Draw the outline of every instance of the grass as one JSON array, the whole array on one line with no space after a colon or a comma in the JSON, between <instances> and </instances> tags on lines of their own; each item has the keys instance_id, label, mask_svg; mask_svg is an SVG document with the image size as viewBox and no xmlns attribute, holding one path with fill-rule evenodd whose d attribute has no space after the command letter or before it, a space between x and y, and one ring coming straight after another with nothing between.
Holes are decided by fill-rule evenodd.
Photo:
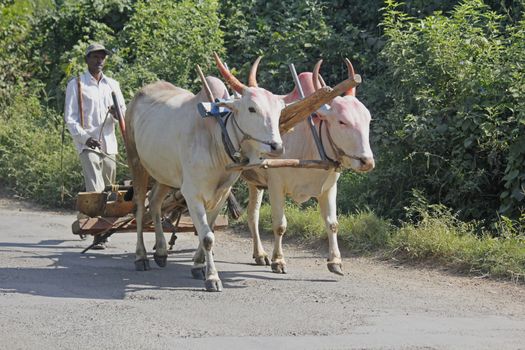
<instances>
[{"instance_id":1,"label":"grass","mask_svg":"<svg viewBox=\"0 0 525 350\"><path fill-rule=\"evenodd\" d=\"M519 236L495 237L485 234L480 237L474 234L474 230L467 230L461 225L451 225L445 220L438 218L430 218L416 225L407 224L396 231L391 240L392 255L411 261L425 261L434 262L461 272L495 277L510 278L516 280L525 280L525 237Z\"/></svg>"},{"instance_id":2,"label":"grass","mask_svg":"<svg viewBox=\"0 0 525 350\"><path fill-rule=\"evenodd\" d=\"M355 215L339 217L339 238L346 247L358 252L373 251L387 246L390 238L391 225L386 221L380 219L371 212L363 212ZM295 238L305 242L319 240L326 240L327 236L323 221L321 219L319 211L315 208L309 207L304 209L294 205L288 205L285 210L287 221L287 227L286 236ZM272 234L271 221L271 209L269 205L262 205L260 212L260 232L268 234ZM241 224L246 222L246 213L240 219Z\"/></svg>"},{"instance_id":3,"label":"grass","mask_svg":"<svg viewBox=\"0 0 525 350\"><path fill-rule=\"evenodd\" d=\"M346 249L354 253L363 254L377 253L383 256L392 257L408 263L430 263L448 268L458 272L474 275L525 281L525 237L522 232L495 237L485 233L480 236L476 232L474 224L461 222L447 210L437 210L431 207L418 210L420 218L416 223L406 223L399 227L395 227L385 220L380 218L370 211L366 211L350 215L339 215L339 243ZM286 235L304 241L327 240L324 224L316 207L303 209L296 206L287 206L286 213L288 224ZM271 214L269 205L262 205L260 215L260 229L263 234L271 234ZM246 223L246 215L240 218L240 223Z\"/></svg>"}]
</instances>

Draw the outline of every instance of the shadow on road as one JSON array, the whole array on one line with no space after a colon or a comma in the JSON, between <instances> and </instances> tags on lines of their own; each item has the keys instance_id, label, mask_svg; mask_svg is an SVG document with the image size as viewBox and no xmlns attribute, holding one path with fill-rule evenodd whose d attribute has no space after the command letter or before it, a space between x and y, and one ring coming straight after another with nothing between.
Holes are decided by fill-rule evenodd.
<instances>
[{"instance_id":1,"label":"shadow on road","mask_svg":"<svg viewBox=\"0 0 525 350\"><path fill-rule=\"evenodd\" d=\"M151 271L134 271L134 253L112 253L111 249L101 252L79 253L78 247L59 245L65 240L45 240L38 243L0 243L0 253L10 262L7 267L0 267L0 294L20 293L38 296L62 298L111 299L124 299L131 294L152 291L184 291L205 292L203 281L193 279L190 272L194 250L190 249L175 250L169 254L167 268L158 268L150 255ZM265 267L246 264L246 269L222 270L218 265L224 289L246 288L246 279L259 280L325 282L335 282L335 280L307 280L290 278L286 275L275 275ZM230 263L239 268L242 264L216 260L216 262L224 267ZM45 251L50 248L55 251L51 254Z\"/></svg>"}]
</instances>

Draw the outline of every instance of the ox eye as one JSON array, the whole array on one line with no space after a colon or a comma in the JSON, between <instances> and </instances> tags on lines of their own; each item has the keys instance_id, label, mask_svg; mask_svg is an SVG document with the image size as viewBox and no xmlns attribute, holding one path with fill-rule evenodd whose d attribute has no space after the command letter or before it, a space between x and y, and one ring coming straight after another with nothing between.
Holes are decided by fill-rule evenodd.
<instances>
[{"instance_id":1,"label":"ox eye","mask_svg":"<svg viewBox=\"0 0 525 350\"><path fill-rule=\"evenodd\" d=\"M347 124L345 122L341 121L339 121L339 124L342 126L347 126Z\"/></svg>"},{"instance_id":2,"label":"ox eye","mask_svg":"<svg viewBox=\"0 0 525 350\"><path fill-rule=\"evenodd\" d=\"M248 108L249 112L254 113L256 113L256 111L254 107L250 107Z\"/></svg>"}]
</instances>

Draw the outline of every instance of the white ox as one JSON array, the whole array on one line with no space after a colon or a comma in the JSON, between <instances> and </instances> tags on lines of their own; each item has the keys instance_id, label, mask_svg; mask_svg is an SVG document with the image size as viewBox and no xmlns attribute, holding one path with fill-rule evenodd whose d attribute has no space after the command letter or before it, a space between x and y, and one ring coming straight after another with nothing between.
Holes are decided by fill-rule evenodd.
<instances>
[{"instance_id":1,"label":"white ox","mask_svg":"<svg viewBox=\"0 0 525 350\"><path fill-rule=\"evenodd\" d=\"M149 205L155 225L156 249L154 257L159 266L166 266L168 251L161 223L161 204L167 193L174 187L181 190L199 237L199 248L195 254L192 274L203 279L205 267L205 286L207 291L222 291L222 284L215 266L212 252L214 241L212 226L230 191L232 185L238 179L240 172L225 171L225 166L232 163L223 145L221 130L217 122L209 118L203 119L198 113L197 104L206 100L204 92L194 95L190 92L165 82L157 82L145 87L135 96L126 113L126 121L128 128L127 152L133 180L137 227L136 267L139 271L149 269L142 228L148 179L150 175L157 183L152 192ZM264 156L279 156L282 152L282 141L279 132L279 117L284 105L283 99L261 88L245 86L229 73L216 55L217 65L232 87L243 95L240 99L223 103L233 114L226 126L234 146L253 163ZM208 78L213 94L219 98L227 94L226 86L216 78Z\"/></svg>"},{"instance_id":2,"label":"white ox","mask_svg":"<svg viewBox=\"0 0 525 350\"><path fill-rule=\"evenodd\" d=\"M271 207L272 227L274 234L274 247L271 262L272 271L278 273L286 273L286 264L282 248L282 238L288 225L284 214L285 196L290 196L294 201L301 203L312 197L317 198L328 237L329 247L328 268L331 272L342 275L342 261L337 241L338 225L336 209L337 181L340 175L340 170L301 169L289 168L272 168L244 171L241 177L249 183L248 223L253 239L253 257L258 265L271 264L261 242L258 227L260 207L264 188L268 189ZM355 96L355 87L345 92L343 96L336 97L329 104L330 109L322 108L317 111L317 126L328 157L339 162L343 168L349 168L359 172L366 172L374 169L374 159L369 143L369 126L371 118L368 110ZM319 159L319 154L309 126L305 121L295 126L292 131L282 136L285 150L281 158L306 159ZM299 78L304 92L307 97L321 87L319 81L319 69L322 61L318 61L314 69L314 73L300 73ZM289 103L299 98L295 88L292 93L285 96L284 100ZM350 61L346 59L349 77L354 78L354 71ZM248 86L256 86L254 70L251 71Z\"/></svg>"}]
</instances>

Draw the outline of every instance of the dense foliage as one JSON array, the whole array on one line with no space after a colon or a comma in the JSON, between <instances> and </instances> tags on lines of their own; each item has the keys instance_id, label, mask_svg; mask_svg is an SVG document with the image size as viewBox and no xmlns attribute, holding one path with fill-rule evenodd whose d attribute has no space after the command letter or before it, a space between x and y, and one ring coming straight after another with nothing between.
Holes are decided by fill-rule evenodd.
<instances>
[{"instance_id":1,"label":"dense foliage","mask_svg":"<svg viewBox=\"0 0 525 350\"><path fill-rule=\"evenodd\" d=\"M525 78L525 0L506 2L497 0L429 1L358 0L354 1L300 0L285 2L273 0L217 0L201 1L179 0L66 0L56 1L0 0L0 183L11 191L52 205L60 203L64 193L74 194L82 188L78 160L66 131L65 144L61 145L63 98L66 81L85 68L83 53L90 41L100 41L114 51L105 72L120 81L127 100L145 83L158 79L164 79L194 91L200 87L194 69L198 62L208 74L216 74L211 62L211 53L218 50L243 81L255 57L264 55L258 78L260 85L279 93L287 93L293 85L287 64L293 62L298 71L310 70L319 58L324 58L322 74L331 86L347 76L342 58L349 57L364 79L357 96L369 107L373 116L371 141L378 167L366 176L345 171L340 181L339 208L345 213L368 208L380 216L399 220L418 219L404 210L414 202L414 192L433 203L446 205L463 220L476 220L495 229L502 215L518 221L523 214L525 179ZM120 178L128 175L125 167L120 167Z\"/></svg>"},{"instance_id":2,"label":"dense foliage","mask_svg":"<svg viewBox=\"0 0 525 350\"><path fill-rule=\"evenodd\" d=\"M381 115L374 124L374 143L380 146L380 170L375 174L374 195L381 203L389 203L395 207L397 203L407 204L407 194L415 188L421 190L432 203L442 203L459 211L462 218L481 219L494 216L498 212L505 215L518 216L523 212L525 177L524 161L525 143L524 76L525 70L524 21L507 24L505 17L492 10L481 1L469 1L455 7L449 17L439 13L418 20L399 11L399 5L391 1L386 8L383 23L387 43L381 54L386 63L383 77L376 77L377 87L383 87ZM391 186L394 178L397 186Z\"/></svg>"}]
</instances>

